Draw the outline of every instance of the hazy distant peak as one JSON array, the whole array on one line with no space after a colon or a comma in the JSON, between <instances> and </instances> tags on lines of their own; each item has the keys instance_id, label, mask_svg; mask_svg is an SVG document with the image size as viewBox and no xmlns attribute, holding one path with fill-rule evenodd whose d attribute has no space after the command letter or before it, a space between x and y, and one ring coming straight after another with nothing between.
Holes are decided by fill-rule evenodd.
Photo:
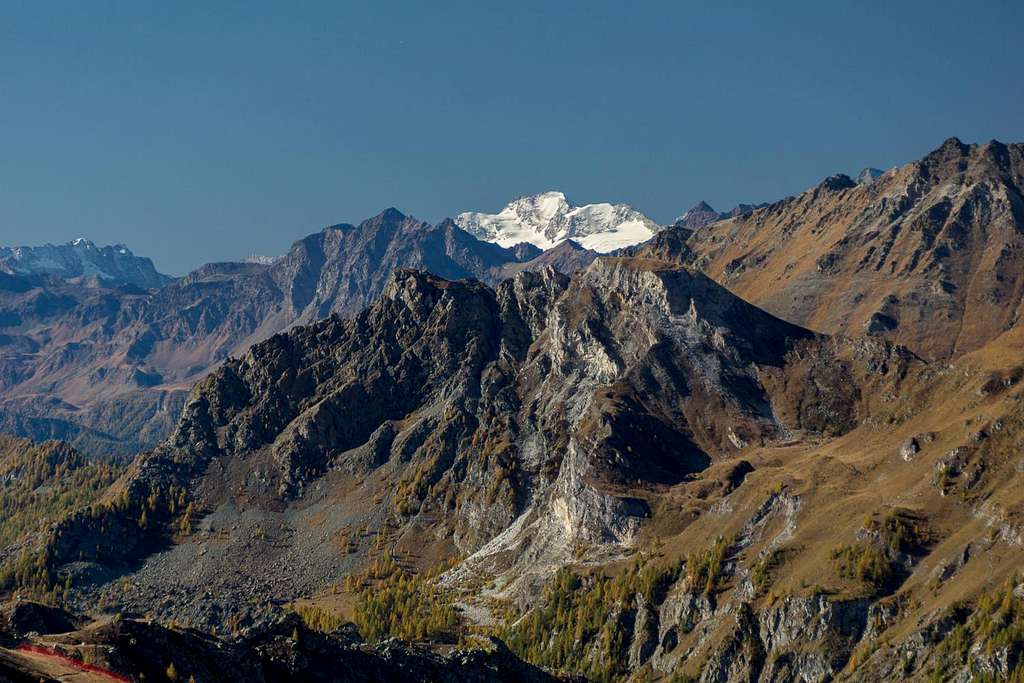
<instances>
[{"instance_id":1,"label":"hazy distant peak","mask_svg":"<svg viewBox=\"0 0 1024 683\"><path fill-rule=\"evenodd\" d=\"M90 239L81 237L60 245L0 247L0 271L17 275L50 275L65 278L95 278L107 283L126 283L145 288L159 287L174 279L157 271L149 258L136 256L125 244L99 247Z\"/></svg>"},{"instance_id":2,"label":"hazy distant peak","mask_svg":"<svg viewBox=\"0 0 1024 683\"><path fill-rule=\"evenodd\" d=\"M885 173L883 170L871 167L869 167L864 169L856 176L855 181L858 185L864 185L869 184Z\"/></svg>"}]
</instances>

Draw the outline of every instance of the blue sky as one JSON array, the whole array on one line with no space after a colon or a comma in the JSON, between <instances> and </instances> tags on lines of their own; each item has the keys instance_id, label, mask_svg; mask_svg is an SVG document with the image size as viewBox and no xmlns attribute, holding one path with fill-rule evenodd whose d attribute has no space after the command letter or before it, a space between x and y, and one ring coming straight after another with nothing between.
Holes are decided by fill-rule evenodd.
<instances>
[{"instance_id":1,"label":"blue sky","mask_svg":"<svg viewBox=\"0 0 1024 683\"><path fill-rule=\"evenodd\" d=\"M0 2L0 245L60 242L84 235L102 243L124 242L175 275L207 261L284 251L291 242L330 223L358 221L391 206L431 221L466 210L496 210L514 196L559 188L577 203L622 200L665 222L702 198L723 210L739 202L769 201L800 191L833 172L892 166L919 157L953 134L967 141L1024 141L1024 55L1019 38L1024 2L781 3L588 2L94 2Z\"/></svg>"}]
</instances>

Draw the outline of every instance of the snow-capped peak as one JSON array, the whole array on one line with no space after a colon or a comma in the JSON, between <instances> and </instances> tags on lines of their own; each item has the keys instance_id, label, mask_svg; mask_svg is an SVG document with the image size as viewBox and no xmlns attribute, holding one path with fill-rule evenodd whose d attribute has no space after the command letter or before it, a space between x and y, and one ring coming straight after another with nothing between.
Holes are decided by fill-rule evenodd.
<instances>
[{"instance_id":1,"label":"snow-capped peak","mask_svg":"<svg viewBox=\"0 0 1024 683\"><path fill-rule=\"evenodd\" d=\"M656 223L635 209L625 204L595 203L577 207L571 204L562 192L550 191L515 199L497 214L470 212L459 214L454 220L459 226L479 239L508 247L525 242L546 250L570 238L586 248L605 253L645 241L661 228Z\"/></svg>"}]
</instances>

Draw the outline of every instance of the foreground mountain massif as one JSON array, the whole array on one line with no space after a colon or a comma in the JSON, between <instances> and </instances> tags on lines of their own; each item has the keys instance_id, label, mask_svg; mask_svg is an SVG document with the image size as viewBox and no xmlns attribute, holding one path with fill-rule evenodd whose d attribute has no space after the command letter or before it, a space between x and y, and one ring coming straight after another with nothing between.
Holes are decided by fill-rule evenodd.
<instances>
[{"instance_id":1,"label":"foreground mountain massif","mask_svg":"<svg viewBox=\"0 0 1024 683\"><path fill-rule=\"evenodd\" d=\"M576 258L572 244L544 253L480 243L450 223L430 227L389 211L374 220L397 250L422 234L441 235L452 260L393 269L409 256L382 260L378 280L324 278L323 272L366 274L365 268L323 267L307 280L281 265L306 245L298 265L358 258L380 240L340 249L330 229L273 265L229 266L262 279L290 271L289 308L256 345L237 351L257 333L239 336L224 360L190 389L170 436L120 471L92 463L65 445L8 441L0 467L1 492L31 510L20 526L3 527L0 582L23 600L10 606L0 630L0 671L17 681L87 664L119 676L217 680L228 670L257 680L287 677L329 681L351 666L382 679L542 680L559 672L595 680L1020 680L1024 675L1023 329L1018 324L1023 146L950 141L918 162L858 180L836 176L798 196L694 228L678 223L618 256ZM494 267L486 277L440 270ZM29 597L60 603L68 613L27 602ZM414 649L388 637L428 644Z\"/></svg>"}]
</instances>

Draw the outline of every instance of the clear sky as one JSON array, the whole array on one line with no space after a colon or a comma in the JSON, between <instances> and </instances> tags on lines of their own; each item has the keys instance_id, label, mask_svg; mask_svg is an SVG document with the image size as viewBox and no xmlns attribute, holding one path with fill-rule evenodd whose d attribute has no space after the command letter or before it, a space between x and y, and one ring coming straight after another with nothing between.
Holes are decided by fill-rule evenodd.
<instances>
[{"instance_id":1,"label":"clear sky","mask_svg":"<svg viewBox=\"0 0 1024 683\"><path fill-rule=\"evenodd\" d=\"M560 188L575 202L623 201L665 223L702 198L719 209L796 194L831 173L895 165L919 157L954 134L966 141L1024 141L1024 2L638 2L570 1L464 2L165 2L131 1L0 2L0 244L39 244L87 236L100 243L124 242L174 275L207 261L284 252L292 241L334 222L356 222L390 206L431 221L466 210L497 210L514 196Z\"/></svg>"}]
</instances>

